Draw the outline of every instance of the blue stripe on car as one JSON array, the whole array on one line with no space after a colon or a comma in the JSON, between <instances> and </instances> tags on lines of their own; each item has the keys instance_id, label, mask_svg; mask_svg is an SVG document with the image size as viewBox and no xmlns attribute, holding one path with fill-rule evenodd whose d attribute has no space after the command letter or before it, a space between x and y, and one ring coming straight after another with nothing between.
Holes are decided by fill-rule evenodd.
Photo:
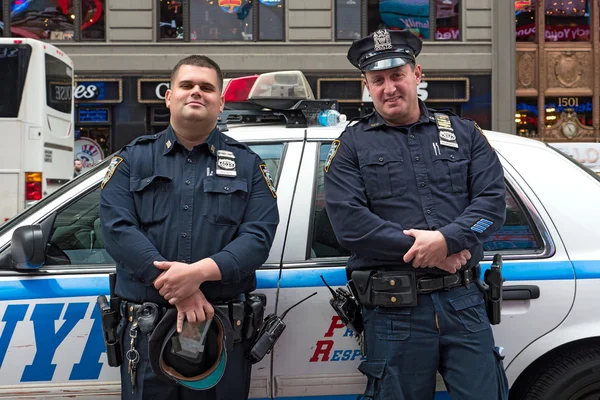
<instances>
[{"instance_id":1,"label":"blue stripe on car","mask_svg":"<svg viewBox=\"0 0 600 400\"><path fill-rule=\"evenodd\" d=\"M53 298L93 296L108 293L108 278L104 276L82 276L58 277L27 279L27 278L0 280L0 301ZM573 261L573 267L569 261L541 261L519 262L504 261L503 275L507 281L562 280L573 280L576 273L577 279L600 279L600 260ZM282 272L281 288L320 287L324 285L319 275L323 275L330 286L343 286L346 282L345 267L304 268L284 268ZM279 273L279 269L271 269L257 271L257 289L270 289L277 288ZM489 263L481 263L484 268L489 267Z\"/></svg>"}]
</instances>

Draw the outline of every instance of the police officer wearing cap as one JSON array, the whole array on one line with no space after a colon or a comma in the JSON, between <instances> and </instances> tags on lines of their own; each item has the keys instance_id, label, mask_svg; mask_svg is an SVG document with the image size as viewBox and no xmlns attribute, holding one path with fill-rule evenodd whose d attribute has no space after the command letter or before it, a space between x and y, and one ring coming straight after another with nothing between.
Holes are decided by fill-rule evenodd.
<instances>
[{"instance_id":1,"label":"police officer wearing cap","mask_svg":"<svg viewBox=\"0 0 600 400\"><path fill-rule=\"evenodd\" d=\"M503 400L507 398L507 383L498 349L495 344L482 293L471 281L479 276L476 268L483 257L482 243L503 225L505 218L505 187L501 162L475 122L447 113L430 109L417 97L417 86L422 80L421 66L415 63L423 43L408 30L398 31L380 30L353 43L348 52L349 61L362 72L376 111L348 126L338 140L334 141L325 165L325 200L332 227L341 245L349 249L352 254L348 262L348 274L357 286L363 312L366 358L358 369L369 378L364 399L426 400L435 398L436 370L441 374L452 399L469 400Z\"/></svg>"},{"instance_id":2,"label":"police officer wearing cap","mask_svg":"<svg viewBox=\"0 0 600 400\"><path fill-rule=\"evenodd\" d=\"M178 63L172 71L170 88L164 101L170 110L170 126L159 134L139 137L113 157L101 186L100 215L106 248L117 264L116 295L121 298L123 362L121 366L122 399L192 399L242 400L248 397L252 364L244 357L250 345L246 335L239 335L227 355L226 370L217 385L201 392L173 382L166 383L158 378L149 361L148 340L154 329L170 308L177 308L176 329L181 330L185 321L193 325L213 317L215 307L228 307L231 327L245 327L247 316L234 313L239 305L256 286L255 272L267 259L279 220L275 192L271 175L260 157L244 145L217 130L217 119L224 106L222 72L214 61L204 56L189 56Z\"/></svg>"}]
</instances>

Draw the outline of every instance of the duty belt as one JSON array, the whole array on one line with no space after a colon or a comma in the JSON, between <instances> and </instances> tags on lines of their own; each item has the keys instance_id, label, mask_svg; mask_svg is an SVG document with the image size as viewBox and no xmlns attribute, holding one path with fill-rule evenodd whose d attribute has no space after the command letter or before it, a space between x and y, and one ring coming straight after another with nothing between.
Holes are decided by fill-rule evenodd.
<instances>
[{"instance_id":1,"label":"duty belt","mask_svg":"<svg viewBox=\"0 0 600 400\"><path fill-rule=\"evenodd\" d=\"M141 304L125 301L121 301L121 316L128 322L137 321L140 331L147 334L151 333L154 328L166 312L168 308L152 302L145 302Z\"/></svg>"},{"instance_id":2,"label":"duty belt","mask_svg":"<svg viewBox=\"0 0 600 400\"><path fill-rule=\"evenodd\" d=\"M161 306L152 302L145 302L141 304L125 301L121 301L121 315L126 322L136 323L140 331L147 334L151 333L160 320L164 315L169 307ZM249 324L252 326L245 326L247 316L245 303L246 299L245 295L241 295L228 301L219 301L212 303L213 307L222 309L225 314L229 316L234 332L234 342L239 342L243 336L250 338L256 331L255 323ZM262 314L260 318L262 322Z\"/></svg>"},{"instance_id":3,"label":"duty belt","mask_svg":"<svg viewBox=\"0 0 600 400\"><path fill-rule=\"evenodd\" d=\"M425 294L441 290L445 290L464 285L467 286L474 280L474 274L471 268L454 274L438 277L434 277L430 275L421 277L417 276L416 283L417 293L421 294Z\"/></svg>"},{"instance_id":4,"label":"duty belt","mask_svg":"<svg viewBox=\"0 0 600 400\"><path fill-rule=\"evenodd\" d=\"M389 270L360 270L352 271L350 285L355 297L361 305L368 307L382 306L387 307L409 307L417 305L417 295L426 294L441 290L448 290L463 285L468 287L473 280L477 278L479 269L461 271L450 275L431 275L419 274L415 271Z\"/></svg>"}]
</instances>

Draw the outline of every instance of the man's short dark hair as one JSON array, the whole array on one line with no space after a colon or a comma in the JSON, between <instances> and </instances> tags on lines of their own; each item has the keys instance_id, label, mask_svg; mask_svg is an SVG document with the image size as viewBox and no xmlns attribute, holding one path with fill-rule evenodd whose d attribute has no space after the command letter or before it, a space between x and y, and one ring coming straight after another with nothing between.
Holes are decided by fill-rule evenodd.
<instances>
[{"instance_id":1,"label":"man's short dark hair","mask_svg":"<svg viewBox=\"0 0 600 400\"><path fill-rule=\"evenodd\" d=\"M223 74L219 66L215 61L210 58L206 56L200 55L191 55L183 59L178 62L173 69L171 75L171 86L173 83L175 77L179 70L182 65L188 65L207 68L215 70L217 74L219 92L223 90Z\"/></svg>"}]
</instances>

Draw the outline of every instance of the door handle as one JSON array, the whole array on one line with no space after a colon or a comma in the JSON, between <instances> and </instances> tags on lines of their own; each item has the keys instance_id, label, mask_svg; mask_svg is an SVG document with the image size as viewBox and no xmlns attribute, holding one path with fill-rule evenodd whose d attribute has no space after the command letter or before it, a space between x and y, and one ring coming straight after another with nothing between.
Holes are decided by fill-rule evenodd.
<instances>
[{"instance_id":1,"label":"door handle","mask_svg":"<svg viewBox=\"0 0 600 400\"><path fill-rule=\"evenodd\" d=\"M535 285L511 285L503 287L503 300L526 300L535 299L539 298L540 294L540 290L539 286Z\"/></svg>"}]
</instances>

